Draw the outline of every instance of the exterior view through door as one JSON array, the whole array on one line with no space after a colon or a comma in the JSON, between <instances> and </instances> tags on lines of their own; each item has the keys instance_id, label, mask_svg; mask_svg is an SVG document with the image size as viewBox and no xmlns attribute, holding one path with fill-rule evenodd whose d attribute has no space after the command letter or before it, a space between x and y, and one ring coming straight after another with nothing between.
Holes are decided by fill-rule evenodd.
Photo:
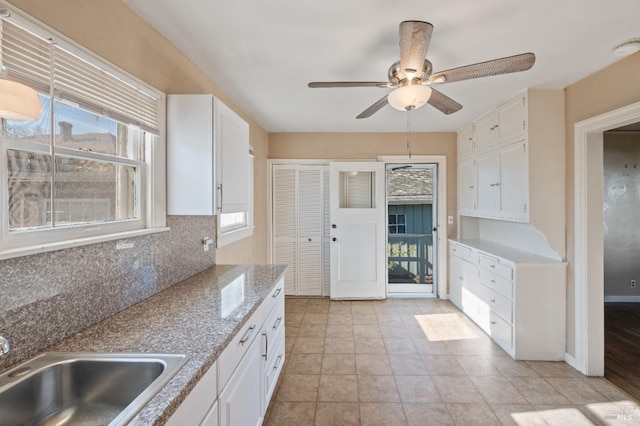
<instances>
[{"instance_id":1,"label":"exterior view through door","mask_svg":"<svg viewBox=\"0 0 640 426\"><path fill-rule=\"evenodd\" d=\"M433 243L437 229L435 225L437 216L436 212L437 164L388 164L386 168L387 188L388 254L388 295L436 295L435 266L437 261Z\"/></svg>"}]
</instances>

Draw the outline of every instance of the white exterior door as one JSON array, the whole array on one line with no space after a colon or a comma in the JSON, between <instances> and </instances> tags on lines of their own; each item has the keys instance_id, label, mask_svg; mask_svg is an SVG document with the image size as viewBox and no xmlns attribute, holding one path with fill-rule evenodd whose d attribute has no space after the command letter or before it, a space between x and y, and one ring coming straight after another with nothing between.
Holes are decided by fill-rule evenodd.
<instances>
[{"instance_id":1,"label":"white exterior door","mask_svg":"<svg viewBox=\"0 0 640 426\"><path fill-rule=\"evenodd\" d=\"M386 294L386 235L385 164L376 162L332 162L330 166L331 269L331 299L383 299Z\"/></svg>"}]
</instances>

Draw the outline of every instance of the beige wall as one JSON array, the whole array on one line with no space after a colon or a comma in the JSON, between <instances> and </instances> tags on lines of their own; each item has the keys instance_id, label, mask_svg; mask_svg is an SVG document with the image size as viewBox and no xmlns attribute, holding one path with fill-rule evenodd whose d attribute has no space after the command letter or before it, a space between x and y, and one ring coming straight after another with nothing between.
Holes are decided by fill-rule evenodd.
<instances>
[{"instance_id":1,"label":"beige wall","mask_svg":"<svg viewBox=\"0 0 640 426\"><path fill-rule=\"evenodd\" d=\"M339 160L354 159L376 159L380 155L408 155L407 133L269 133L269 159L335 159ZM412 155L447 155L447 210L446 214L456 217L457 201L457 134L452 132L442 133L412 133L410 137ZM456 223L447 226L447 237L456 237Z\"/></svg>"},{"instance_id":2,"label":"beige wall","mask_svg":"<svg viewBox=\"0 0 640 426\"><path fill-rule=\"evenodd\" d=\"M638 75L640 68L640 53L636 53L567 87L565 91L566 147L566 185L567 229L567 259L569 263L567 282L567 353L575 355L575 298L574 265L575 257L574 236L574 183L574 124L578 122L633 103L640 101L640 79Z\"/></svg>"},{"instance_id":3,"label":"beige wall","mask_svg":"<svg viewBox=\"0 0 640 426\"><path fill-rule=\"evenodd\" d=\"M217 251L217 263L267 263L266 191L266 165L268 137L266 131L242 110L219 88L201 72L175 47L120 0L87 1L83 0L12 0L12 4L110 62L164 93L213 93L250 123L251 142L255 149L255 204L256 227L252 238L225 247Z\"/></svg>"}]
</instances>

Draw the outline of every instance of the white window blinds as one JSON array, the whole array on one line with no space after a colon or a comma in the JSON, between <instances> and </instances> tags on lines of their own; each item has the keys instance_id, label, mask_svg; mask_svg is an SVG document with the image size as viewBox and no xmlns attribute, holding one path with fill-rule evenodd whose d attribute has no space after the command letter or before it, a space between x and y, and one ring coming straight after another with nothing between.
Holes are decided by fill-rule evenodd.
<instances>
[{"instance_id":1,"label":"white window blinds","mask_svg":"<svg viewBox=\"0 0 640 426\"><path fill-rule=\"evenodd\" d=\"M37 90L48 93L53 82L54 96L77 104L82 108L114 119L123 123L135 125L154 133L159 133L158 106L158 98L144 92L99 66L77 56L68 49L18 26L9 20L3 18L1 22L0 41L0 60L5 78L22 82L33 87Z\"/></svg>"}]
</instances>

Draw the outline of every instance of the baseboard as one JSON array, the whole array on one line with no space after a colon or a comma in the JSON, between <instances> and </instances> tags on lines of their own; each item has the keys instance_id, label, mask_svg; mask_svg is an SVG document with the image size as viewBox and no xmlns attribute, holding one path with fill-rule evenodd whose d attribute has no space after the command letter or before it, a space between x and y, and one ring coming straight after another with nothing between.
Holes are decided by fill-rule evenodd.
<instances>
[{"instance_id":1,"label":"baseboard","mask_svg":"<svg viewBox=\"0 0 640 426\"><path fill-rule=\"evenodd\" d=\"M609 295L611 296L604 296L604 302L613 302L634 303L640 303L640 296L631 295L621 296Z\"/></svg>"},{"instance_id":2,"label":"baseboard","mask_svg":"<svg viewBox=\"0 0 640 426\"><path fill-rule=\"evenodd\" d=\"M566 363L578 371L584 374L584 372L582 372L578 366L578 364L576 358L568 353L565 352L564 359Z\"/></svg>"}]
</instances>

